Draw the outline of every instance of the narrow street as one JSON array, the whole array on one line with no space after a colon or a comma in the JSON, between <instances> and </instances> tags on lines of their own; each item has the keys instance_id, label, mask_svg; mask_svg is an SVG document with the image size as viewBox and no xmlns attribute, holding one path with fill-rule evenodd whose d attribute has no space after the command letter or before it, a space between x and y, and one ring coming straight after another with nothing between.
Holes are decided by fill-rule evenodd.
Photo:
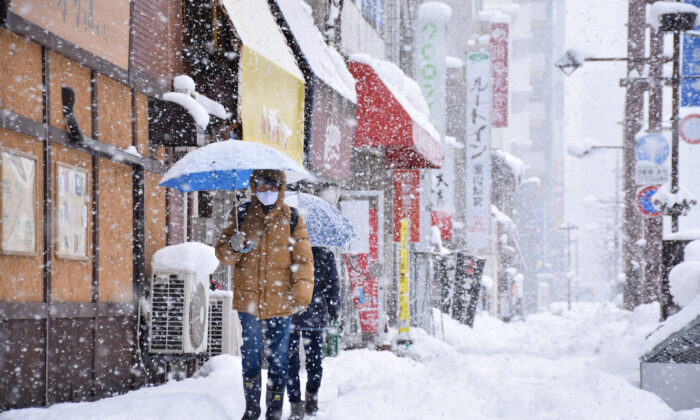
<instances>
[{"instance_id":1,"label":"narrow street","mask_svg":"<svg viewBox=\"0 0 700 420\"><path fill-rule=\"evenodd\" d=\"M367 350L343 351L338 358L325 358L324 383L320 393L320 410L316 419L529 419L700 419L700 409L675 413L656 396L638 388L638 372L636 348L640 348L644 337L657 327L658 310L654 304L641 306L633 312L623 311L608 303L579 303L569 312L562 306L549 313L533 315L526 321L503 322L487 316L477 317L474 331L449 319L444 319L445 341L440 340L439 316L436 312L437 338L421 330L413 330L415 342L403 358L393 353ZM195 377L94 402L58 404L46 409L35 408L11 411L0 415L0 419L146 419L150 418L189 419L199 418L218 419L239 418L243 410L243 394L240 379L241 370L239 357L224 355L212 359ZM290 413L286 403L284 418Z\"/></svg>"}]
</instances>

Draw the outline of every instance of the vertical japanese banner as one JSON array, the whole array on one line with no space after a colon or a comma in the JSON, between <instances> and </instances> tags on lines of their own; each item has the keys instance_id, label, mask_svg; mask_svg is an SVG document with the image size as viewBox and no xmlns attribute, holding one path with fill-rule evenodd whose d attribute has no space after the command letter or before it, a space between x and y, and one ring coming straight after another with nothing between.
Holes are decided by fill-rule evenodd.
<instances>
[{"instance_id":1,"label":"vertical japanese banner","mask_svg":"<svg viewBox=\"0 0 700 420\"><path fill-rule=\"evenodd\" d=\"M399 243L400 239L401 219L407 218L410 225L410 234L409 241L414 242L420 242L420 170L395 170L393 173L393 201L394 241Z\"/></svg>"},{"instance_id":2,"label":"vertical japanese banner","mask_svg":"<svg viewBox=\"0 0 700 420\"><path fill-rule=\"evenodd\" d=\"M371 270L372 265L378 263L379 252L378 245L378 217L376 208L371 208L369 212L369 248L370 248L368 264L368 274L366 283L364 288L367 304L360 313L360 321L362 332L379 333L378 321L379 319L378 312L379 299L378 292L378 279Z\"/></svg>"},{"instance_id":3,"label":"vertical japanese banner","mask_svg":"<svg viewBox=\"0 0 700 420\"><path fill-rule=\"evenodd\" d=\"M408 335L410 331L409 287L409 255L408 250L409 222L406 218L400 221L399 261L399 315L398 313L399 338L408 339Z\"/></svg>"},{"instance_id":4,"label":"vertical japanese banner","mask_svg":"<svg viewBox=\"0 0 700 420\"><path fill-rule=\"evenodd\" d=\"M452 10L447 4L431 1L418 6L415 33L414 73L429 109L429 120L436 128L440 136L443 160L441 169L432 170L431 184L432 196L424 195L431 203L432 210L438 210L444 215L451 220L454 209L454 159L452 154L448 152L444 141L446 129L446 26L451 16ZM451 221L449 231L447 236L451 236Z\"/></svg>"},{"instance_id":5,"label":"vertical japanese banner","mask_svg":"<svg viewBox=\"0 0 700 420\"><path fill-rule=\"evenodd\" d=\"M492 123L493 127L508 127L508 53L509 31L509 23L491 23L490 43L491 45L491 65L493 98L492 113Z\"/></svg>"},{"instance_id":6,"label":"vertical japanese banner","mask_svg":"<svg viewBox=\"0 0 700 420\"><path fill-rule=\"evenodd\" d=\"M466 187L466 245L469 250L490 249L491 159L491 86L490 57L487 52L467 52L466 68L467 78L467 115L466 164L467 168Z\"/></svg>"}]
</instances>

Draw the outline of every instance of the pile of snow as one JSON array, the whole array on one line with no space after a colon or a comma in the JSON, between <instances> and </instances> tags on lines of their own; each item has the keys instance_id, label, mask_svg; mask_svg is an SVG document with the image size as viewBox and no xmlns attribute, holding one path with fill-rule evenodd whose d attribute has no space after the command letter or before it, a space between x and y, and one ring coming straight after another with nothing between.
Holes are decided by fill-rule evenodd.
<instances>
[{"instance_id":1,"label":"pile of snow","mask_svg":"<svg viewBox=\"0 0 700 420\"><path fill-rule=\"evenodd\" d=\"M510 169L517 181L525 173L527 166L521 159L509 153L503 151L499 149L494 149L493 151L497 157L499 157Z\"/></svg>"},{"instance_id":2,"label":"pile of snow","mask_svg":"<svg viewBox=\"0 0 700 420\"><path fill-rule=\"evenodd\" d=\"M511 19L509 15L498 10L487 10L483 11L478 11L477 16L478 20L483 22L498 23L510 23Z\"/></svg>"},{"instance_id":3,"label":"pile of snow","mask_svg":"<svg viewBox=\"0 0 700 420\"><path fill-rule=\"evenodd\" d=\"M696 27L698 19L697 16L699 12L697 7L691 4L667 1L654 2L649 9L646 22L656 30L658 30L661 24L660 19L662 15L667 14L688 13L692 13L696 14Z\"/></svg>"},{"instance_id":4,"label":"pile of snow","mask_svg":"<svg viewBox=\"0 0 700 420\"><path fill-rule=\"evenodd\" d=\"M587 138L583 138L578 141L571 142L567 147L567 152L571 155L578 157L583 157L590 153L593 146L593 144L591 140Z\"/></svg>"},{"instance_id":5,"label":"pile of snow","mask_svg":"<svg viewBox=\"0 0 700 420\"><path fill-rule=\"evenodd\" d=\"M445 24L450 20L452 13L450 6L441 2L429 1L421 4L418 8L417 12L417 16L421 19L425 19L433 21L439 21Z\"/></svg>"},{"instance_id":6,"label":"pile of snow","mask_svg":"<svg viewBox=\"0 0 700 420\"><path fill-rule=\"evenodd\" d=\"M464 62L461 58L451 56L447 56L445 60L446 66L449 69L458 69L464 67Z\"/></svg>"},{"instance_id":7,"label":"pile of snow","mask_svg":"<svg viewBox=\"0 0 700 420\"><path fill-rule=\"evenodd\" d=\"M441 139L438 132L429 121L429 108L417 82L409 77L395 64L389 61L375 59L366 54L354 54L349 58L353 61L368 65L375 71L384 84L413 120L432 137L437 140Z\"/></svg>"},{"instance_id":8,"label":"pile of snow","mask_svg":"<svg viewBox=\"0 0 700 420\"><path fill-rule=\"evenodd\" d=\"M175 103L186 109L188 113L192 116L198 126L203 129L207 127L210 119L209 114L206 109L191 96L185 93L177 92L168 92L163 94L162 98L166 101Z\"/></svg>"},{"instance_id":9,"label":"pile of snow","mask_svg":"<svg viewBox=\"0 0 700 420\"><path fill-rule=\"evenodd\" d=\"M335 49L326 44L321 33L317 28L313 20L311 7L301 0L279 0L277 3L299 46L313 73L325 83L351 102L356 103L355 82L342 57Z\"/></svg>"},{"instance_id":10,"label":"pile of snow","mask_svg":"<svg viewBox=\"0 0 700 420\"><path fill-rule=\"evenodd\" d=\"M571 311L560 305L553 305L556 312L531 315L527 321L503 322L483 314L478 314L473 330L436 311L433 318L434 336L418 328L410 329L415 343L400 357L390 351L354 350L341 352L338 357L324 359L323 383L319 393L319 411L316 420L383 419L496 419L511 420L534 419L643 419L674 420L698 418L700 409L674 413L659 397L638 388L639 372L637 357L645 336L657 325L658 305L643 305L633 312L621 310L609 303L574 303ZM0 418L45 419L143 418L172 420L198 418L205 412L208 419L241 418L245 405L241 380L241 361L239 357L220 355L208 361L195 377L92 402L57 404L51 407L15 410L0 414ZM285 400L283 418L289 417L289 404ZM302 385L306 380L306 373L301 371Z\"/></svg>"},{"instance_id":11,"label":"pile of snow","mask_svg":"<svg viewBox=\"0 0 700 420\"><path fill-rule=\"evenodd\" d=\"M684 230L677 232L663 235L665 240L689 240L693 241L696 240L700 240L700 229L687 229L689 230Z\"/></svg>"},{"instance_id":12,"label":"pile of snow","mask_svg":"<svg viewBox=\"0 0 700 420\"><path fill-rule=\"evenodd\" d=\"M137 157L142 157L142 156L134 145L130 145L125 149L123 149L124 152Z\"/></svg>"},{"instance_id":13,"label":"pile of snow","mask_svg":"<svg viewBox=\"0 0 700 420\"><path fill-rule=\"evenodd\" d=\"M687 303L685 307L675 314L666 319L657 330L646 339L643 349L643 354L651 351L658 345L670 336L684 327L693 320L700 316L700 294Z\"/></svg>"},{"instance_id":14,"label":"pile of snow","mask_svg":"<svg viewBox=\"0 0 700 420\"><path fill-rule=\"evenodd\" d=\"M700 240L696 240L688 244L684 251L684 261L676 266L670 271L669 276L670 291L675 302L683 308L697 296L700 295Z\"/></svg>"},{"instance_id":15,"label":"pile of snow","mask_svg":"<svg viewBox=\"0 0 700 420\"><path fill-rule=\"evenodd\" d=\"M491 216L494 218L497 223L501 223L507 230L514 229L516 226L513 220L499 209L498 207L492 204L490 208L491 212Z\"/></svg>"},{"instance_id":16,"label":"pile of snow","mask_svg":"<svg viewBox=\"0 0 700 420\"><path fill-rule=\"evenodd\" d=\"M652 198L653 204L656 208L662 210L665 215L667 209L677 208L681 215L686 216L691 207L697 204L697 201L690 191L681 185L679 185L678 192L672 194L670 182L668 182L657 189Z\"/></svg>"},{"instance_id":17,"label":"pile of snow","mask_svg":"<svg viewBox=\"0 0 700 420\"><path fill-rule=\"evenodd\" d=\"M225 109L223 105L218 102L211 99L206 96L196 92L196 85L193 79L187 75L179 75L173 78L173 88L175 92L184 93L194 98L198 104L202 106L207 113L222 119L226 119L230 118L232 114Z\"/></svg>"},{"instance_id":18,"label":"pile of snow","mask_svg":"<svg viewBox=\"0 0 700 420\"><path fill-rule=\"evenodd\" d=\"M196 273L196 278L198 282L203 282L208 284L210 275L217 269L219 262L215 254L215 248L199 242L188 242L180 244L165 247L156 251L152 259L152 271L177 272L187 271Z\"/></svg>"}]
</instances>

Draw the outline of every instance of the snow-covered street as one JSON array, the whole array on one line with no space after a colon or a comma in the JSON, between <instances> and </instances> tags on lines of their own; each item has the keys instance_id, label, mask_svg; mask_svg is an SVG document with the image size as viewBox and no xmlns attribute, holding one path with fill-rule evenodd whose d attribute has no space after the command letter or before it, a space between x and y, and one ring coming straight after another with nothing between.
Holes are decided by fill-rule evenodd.
<instances>
[{"instance_id":1,"label":"snow-covered street","mask_svg":"<svg viewBox=\"0 0 700 420\"><path fill-rule=\"evenodd\" d=\"M316 419L674 419L700 419L700 409L675 413L656 396L639 389L638 349L642 348L642 340L657 327L658 307L654 304L641 306L633 312L623 311L609 303L577 303L571 311L565 311L565 305L554 305L551 313L532 315L527 320L505 323L487 316L478 317L473 330L444 317L445 342L441 340L440 317L436 316L436 338L421 330L413 330L415 343L403 358L387 351L358 350L341 352L340 357L324 359L324 382L320 392L320 410ZM89 403L58 404L46 409L35 408L11 411L0 415L0 419L238 419L242 415L244 404L239 357L224 355L212 359L196 377ZM290 413L286 403L284 418Z\"/></svg>"}]
</instances>

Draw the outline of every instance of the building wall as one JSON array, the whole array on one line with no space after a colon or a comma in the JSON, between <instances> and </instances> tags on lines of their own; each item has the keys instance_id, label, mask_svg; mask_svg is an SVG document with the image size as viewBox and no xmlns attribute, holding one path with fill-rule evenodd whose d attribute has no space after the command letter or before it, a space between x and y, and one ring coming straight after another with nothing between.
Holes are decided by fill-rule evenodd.
<instances>
[{"instance_id":1,"label":"building wall","mask_svg":"<svg viewBox=\"0 0 700 420\"><path fill-rule=\"evenodd\" d=\"M137 354L136 300L154 252L167 243L166 190L156 186L165 168L160 159L166 157L162 148L148 146L148 96L167 90L173 75L181 70L180 4L176 2L136 0L133 5L134 39L130 69L117 68L93 53L65 45L58 37L9 14L6 3L0 4L0 14L10 16L0 29L0 82L5 88L0 91L0 148L36 160L33 204L36 240L35 252L17 256L0 250L0 410L65 401L88 400L128 390L143 382L143 376L135 373ZM59 256L57 227L63 215L57 207L63 186L57 175L59 167L69 167L88 174L81 193L84 197L85 255L76 257ZM70 86L75 92L75 115L86 143L71 141L63 118L61 86ZM141 156L135 156L123 150L135 145ZM157 24L144 25L144 18ZM150 43L135 42L148 38ZM9 198L0 196L0 204Z\"/></svg>"}]
</instances>

